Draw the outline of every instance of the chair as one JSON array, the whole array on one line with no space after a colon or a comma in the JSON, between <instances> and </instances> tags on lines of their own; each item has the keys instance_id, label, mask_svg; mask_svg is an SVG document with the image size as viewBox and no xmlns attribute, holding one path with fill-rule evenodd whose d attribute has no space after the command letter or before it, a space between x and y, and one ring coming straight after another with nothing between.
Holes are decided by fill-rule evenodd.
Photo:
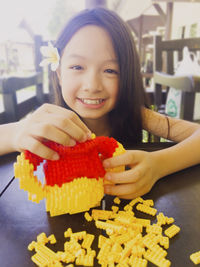
<instances>
[{"instance_id":1,"label":"chair","mask_svg":"<svg viewBox=\"0 0 200 267\"><path fill-rule=\"evenodd\" d=\"M194 109L195 98L195 94L200 91L200 77L187 75L179 76L174 76L174 67L175 57L177 54L177 59L178 61L182 60L182 52L184 47L187 46L190 51L197 53L200 49L200 38L192 38L175 40L171 40L163 41L161 36L154 36L154 79L155 87L154 98L154 102L159 112L163 113L165 105L166 98L168 91L169 87L172 87L182 91L181 112L180 118L191 121L193 121ZM165 72L163 72L163 68L167 68ZM164 53L167 55L164 58ZM166 63L166 66L163 65Z\"/></svg>"},{"instance_id":2,"label":"chair","mask_svg":"<svg viewBox=\"0 0 200 267\"><path fill-rule=\"evenodd\" d=\"M43 73L41 72L28 77L13 77L0 79L0 93L2 93L3 101L5 109L5 111L4 112L0 114L0 123L4 123L16 121L20 119L26 115L28 113L40 105L45 102L45 96L43 90ZM36 86L36 95L32 96L24 101L23 102L17 103L17 91L21 91L20 90L33 85Z\"/></svg>"}]
</instances>

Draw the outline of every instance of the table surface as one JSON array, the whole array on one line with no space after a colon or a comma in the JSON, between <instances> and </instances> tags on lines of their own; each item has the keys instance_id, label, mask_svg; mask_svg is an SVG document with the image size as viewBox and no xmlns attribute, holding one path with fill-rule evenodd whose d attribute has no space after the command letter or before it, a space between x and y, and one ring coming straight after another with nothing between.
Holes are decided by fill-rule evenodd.
<instances>
[{"instance_id":1,"label":"table surface","mask_svg":"<svg viewBox=\"0 0 200 267\"><path fill-rule=\"evenodd\" d=\"M84 230L97 236L102 232L96 228L93 222L86 222L82 213L71 215L63 215L55 217L51 217L46 213L44 200L39 205L27 200L27 193L19 189L18 181L16 178L3 193L0 198L0 227L1 231L0 238L0 258L1 266L8 267L14 266L21 267L28 267L35 266L31 259L31 257L34 253L27 250L27 246L32 240L36 240L36 236L43 231L48 235L55 234L58 242L51 247L56 251L63 250L64 238L64 232L68 227L72 228L73 232ZM143 196L146 199L153 199L158 212L162 212L169 217L174 217L176 225L180 226L181 232L170 240L167 258L172 262L171 266L180 267L189 267L194 265L189 258L190 254L200 250L200 211L199 207L200 199L200 165L195 166L165 177L156 183L150 193ZM15 157L11 154L0 158L0 179L8 170L7 177L7 182L12 179L12 166ZM146 144L139 148L151 151L169 146L169 144L160 143L160 144ZM105 196L103 201L106 209L110 209L113 203L113 197L109 196ZM138 212L138 217L149 218L152 216L143 215ZM130 201L122 200L120 207L122 207ZM97 242L94 242L93 248L97 247ZM98 266L97 261L94 266ZM153 265L149 263L148 267Z\"/></svg>"}]
</instances>

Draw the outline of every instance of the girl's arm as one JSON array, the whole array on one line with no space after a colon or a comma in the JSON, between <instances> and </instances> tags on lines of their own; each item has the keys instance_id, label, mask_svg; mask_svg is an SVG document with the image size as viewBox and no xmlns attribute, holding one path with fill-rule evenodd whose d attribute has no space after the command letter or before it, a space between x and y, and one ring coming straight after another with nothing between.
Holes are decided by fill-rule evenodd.
<instances>
[{"instance_id":1,"label":"girl's arm","mask_svg":"<svg viewBox=\"0 0 200 267\"><path fill-rule=\"evenodd\" d=\"M166 116L162 115L158 113L147 109L143 109L143 113L144 129L158 136L162 137L167 138L172 141L177 142L177 144L172 147L158 151L154 152L155 157L156 156L159 163L159 169L160 173L159 176L162 177L166 175L193 165L200 163L200 125L196 123L178 119L168 117L168 122Z\"/></svg>"}]
</instances>

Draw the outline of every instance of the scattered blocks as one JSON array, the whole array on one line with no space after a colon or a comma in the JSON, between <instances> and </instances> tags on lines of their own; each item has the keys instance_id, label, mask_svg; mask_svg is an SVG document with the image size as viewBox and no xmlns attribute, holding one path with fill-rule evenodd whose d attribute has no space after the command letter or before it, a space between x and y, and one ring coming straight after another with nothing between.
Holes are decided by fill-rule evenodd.
<instances>
[{"instance_id":1,"label":"scattered blocks","mask_svg":"<svg viewBox=\"0 0 200 267\"><path fill-rule=\"evenodd\" d=\"M135 208L139 205L146 206L146 208L155 209L149 206L154 202L138 198L137 200L132 201L132 205L128 204L124 210L103 210L93 209L90 216L89 212L85 212L84 217L89 222L94 220L96 227L105 231L104 235L99 235L98 240L98 253L92 249L93 243L95 236L84 231L76 232L74 233L70 227L63 233L67 240L64 244L64 251L54 252L44 245L48 242L56 243L55 235L51 235L47 238L44 232L37 236L37 242L33 241L28 245L28 250L34 250L37 252L31 259L39 266L45 266L50 267L63 266L63 264L70 264L67 266L94 266L94 259L97 258L99 266L116 267L127 267L131 266L138 267L147 267L148 261L160 267L167 267L171 266L171 262L166 258L169 245L169 237L162 235L163 230L161 226L162 225L168 224L168 219L172 222L174 218L169 218L160 213L157 216L157 223L151 224L150 220L135 217L132 206L139 202ZM171 225L165 232L171 237L181 229L177 226ZM191 259L195 264L200 261L200 252L191 255Z\"/></svg>"}]
</instances>

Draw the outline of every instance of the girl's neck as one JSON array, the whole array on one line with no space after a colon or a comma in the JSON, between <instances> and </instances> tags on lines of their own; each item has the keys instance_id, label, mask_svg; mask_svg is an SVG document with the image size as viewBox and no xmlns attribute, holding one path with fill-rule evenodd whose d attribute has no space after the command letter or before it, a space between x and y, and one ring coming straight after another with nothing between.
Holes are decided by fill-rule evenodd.
<instances>
[{"instance_id":1,"label":"girl's neck","mask_svg":"<svg viewBox=\"0 0 200 267\"><path fill-rule=\"evenodd\" d=\"M108 120L108 117L101 117L103 118L95 119L83 119L83 121L91 131L93 134L94 132L96 136L110 136L110 128Z\"/></svg>"}]
</instances>

